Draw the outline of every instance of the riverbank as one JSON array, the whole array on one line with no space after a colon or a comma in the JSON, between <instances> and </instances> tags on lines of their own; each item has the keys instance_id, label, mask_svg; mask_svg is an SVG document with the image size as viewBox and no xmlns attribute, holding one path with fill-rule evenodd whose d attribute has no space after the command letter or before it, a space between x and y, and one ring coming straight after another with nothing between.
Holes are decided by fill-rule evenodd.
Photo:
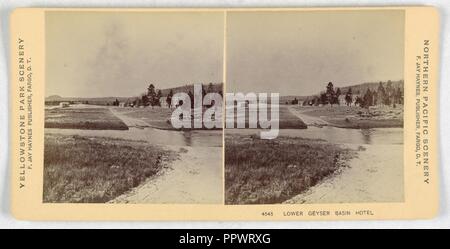
<instances>
[{"instance_id":1,"label":"riverbank","mask_svg":"<svg viewBox=\"0 0 450 249\"><path fill-rule=\"evenodd\" d=\"M403 157L403 145L365 145L359 148L358 155L348 161L348 167L342 168L340 172L329 177L317 185L285 202L287 204L294 204L333 203L353 203L360 202L364 203L371 202L401 202L404 200ZM350 147L356 148L356 146L347 145Z\"/></svg>"},{"instance_id":2,"label":"riverbank","mask_svg":"<svg viewBox=\"0 0 450 249\"><path fill-rule=\"evenodd\" d=\"M226 155L225 159L227 203L242 203L246 204L259 203L305 203L384 202L400 202L404 199L403 164L403 128L346 129L329 126L320 127L311 126L306 129L288 129L280 130L280 136L273 140L259 140L259 130L251 129L225 129L226 139ZM326 174L317 174L316 184L307 184L300 188L296 188L302 185L306 176L311 176L311 171L294 172L280 166L285 165L296 168L305 163L318 173L323 169L332 169L332 173ZM329 155L333 154L334 147L348 151L350 156L339 158L339 167L335 167L334 162L326 159ZM282 146L278 145L285 143L294 145ZM296 141L296 145L287 141Z\"/></svg>"},{"instance_id":3,"label":"riverbank","mask_svg":"<svg viewBox=\"0 0 450 249\"><path fill-rule=\"evenodd\" d=\"M154 177L148 178L144 183L124 194L109 202L111 203L133 203L137 204L141 203L176 204L218 204L223 202L222 161L222 148L194 147L178 147L170 146L171 149L179 152L179 157L170 164L166 164L161 172Z\"/></svg>"},{"instance_id":4,"label":"riverbank","mask_svg":"<svg viewBox=\"0 0 450 249\"><path fill-rule=\"evenodd\" d=\"M44 201L51 203L102 203L106 202L127 203L223 203L222 162L222 130L192 130L186 131L158 129L153 128L138 116L151 110L133 109L131 113L140 114L134 118L116 110L126 110L119 108L83 105L77 105L66 108L53 107L47 109L56 112L65 112L72 122L82 123L85 118L98 123L104 122L103 118L106 114L108 119L122 124L128 129L86 129L86 127L67 128L63 125L58 128L45 128L44 153ZM52 115L56 122L67 123L67 118L56 115ZM164 115L155 110L152 115Z\"/></svg>"},{"instance_id":5,"label":"riverbank","mask_svg":"<svg viewBox=\"0 0 450 249\"><path fill-rule=\"evenodd\" d=\"M44 143L44 202L49 203L104 203L138 186L148 178L153 176L160 172L164 165L170 163L177 157L177 153L143 141L138 141L100 137L93 138L86 136L51 134L45 134Z\"/></svg>"},{"instance_id":6,"label":"riverbank","mask_svg":"<svg viewBox=\"0 0 450 249\"><path fill-rule=\"evenodd\" d=\"M283 105L279 105L278 118L278 129L306 129L307 125L304 121L293 113L287 106ZM243 113L237 113L237 108L233 106L226 108L235 108L234 115L233 119L229 119L234 122L234 126L237 130L242 128L237 128L237 118L243 118L245 125L245 129L249 129L249 116L253 115L258 118L259 116L259 110L255 108L257 113L250 113L249 106L245 107ZM272 121L275 119L272 120L271 113L270 105L269 104L266 111L267 113L267 118ZM259 121L256 127L261 128ZM226 121L228 123L228 117ZM233 127L227 127L232 128Z\"/></svg>"},{"instance_id":7,"label":"riverbank","mask_svg":"<svg viewBox=\"0 0 450 249\"><path fill-rule=\"evenodd\" d=\"M74 129L97 130L127 130L128 126L118 118L111 112L107 108L94 106L90 107L86 107L86 105L80 105L68 108L49 108L45 109L45 128Z\"/></svg>"},{"instance_id":8,"label":"riverbank","mask_svg":"<svg viewBox=\"0 0 450 249\"><path fill-rule=\"evenodd\" d=\"M279 137L273 140L263 140L256 136L248 135L233 135L227 134L225 141L225 192L226 204L270 204L283 202L305 191L336 171L340 168L345 166L347 160L354 155L350 150L321 140L287 137Z\"/></svg>"},{"instance_id":9,"label":"riverbank","mask_svg":"<svg viewBox=\"0 0 450 249\"><path fill-rule=\"evenodd\" d=\"M129 122L131 126L138 127L149 127L162 130L177 131L205 130L222 130L221 128L217 128L209 129L203 126L200 128L194 128L194 121L192 118L191 125L192 128L184 128L178 129L173 127L170 120L174 109L158 107L133 108L131 107L110 107L111 111L117 116L125 122ZM193 109L191 113L194 113Z\"/></svg>"}]
</instances>

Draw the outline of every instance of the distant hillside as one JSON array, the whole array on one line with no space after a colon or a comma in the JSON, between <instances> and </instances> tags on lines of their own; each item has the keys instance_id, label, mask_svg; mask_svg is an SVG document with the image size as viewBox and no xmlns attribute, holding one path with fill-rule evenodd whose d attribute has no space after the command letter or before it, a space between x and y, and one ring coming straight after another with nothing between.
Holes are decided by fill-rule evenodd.
<instances>
[{"instance_id":1,"label":"distant hillside","mask_svg":"<svg viewBox=\"0 0 450 249\"><path fill-rule=\"evenodd\" d=\"M298 96L293 95L289 96L280 96L280 103L284 103L283 104L287 102L290 103L294 100L296 99L300 101L302 101L307 100L305 99L309 97L307 96Z\"/></svg>"},{"instance_id":2,"label":"distant hillside","mask_svg":"<svg viewBox=\"0 0 450 249\"><path fill-rule=\"evenodd\" d=\"M375 92L378 88L379 84L379 82L368 82L370 83L366 83L350 86L342 87L340 88L342 93L346 93L351 86L352 90L352 93L355 94L363 94L370 88L371 91L375 90ZM399 86L403 93L404 85L404 84L403 80L399 80L401 81L392 81L392 87L396 89L397 89ZM387 82L383 82L383 86L386 87Z\"/></svg>"},{"instance_id":3,"label":"distant hillside","mask_svg":"<svg viewBox=\"0 0 450 249\"><path fill-rule=\"evenodd\" d=\"M163 89L161 90L162 94L162 96L167 96L169 93L171 89L175 95L175 93L183 92L188 93L189 91L193 92L194 90L194 85L192 84L188 85L178 87ZM223 83L213 83L212 86L212 91L215 92L222 92L223 94ZM203 84L203 87L206 89L204 90L208 90L209 84L210 83L206 84Z\"/></svg>"},{"instance_id":4,"label":"distant hillside","mask_svg":"<svg viewBox=\"0 0 450 249\"><path fill-rule=\"evenodd\" d=\"M58 95L51 95L46 98L45 101L47 105L56 105L60 103L60 102L81 103L100 105L112 104L116 99L120 102L132 101L137 98L142 97L139 95L127 97L96 97L92 98L78 97L62 97ZM188 93L190 91L194 92L194 85L190 84L192 85L187 85L173 88L161 89L162 95L164 97L168 95L171 89L174 94L180 92L184 92ZM223 83L213 83L212 88L214 92L223 92ZM205 90L208 90L209 84L203 84ZM157 87L156 91L160 90Z\"/></svg>"},{"instance_id":5,"label":"distant hillside","mask_svg":"<svg viewBox=\"0 0 450 249\"><path fill-rule=\"evenodd\" d=\"M62 97L57 95L53 95L46 98L45 101L46 105L57 105L61 102L78 103L88 104L99 105L105 105L109 103L113 103L117 98L120 102L125 101L128 99L132 99L135 97L100 97L96 98L96 97L92 98L72 97Z\"/></svg>"},{"instance_id":6,"label":"distant hillside","mask_svg":"<svg viewBox=\"0 0 450 249\"><path fill-rule=\"evenodd\" d=\"M91 104L105 105L114 102L117 98L121 102L131 101L139 97L140 99L140 95L133 96L127 97L102 97L94 98L72 97L62 97L58 95L53 95L46 98L46 104L57 104L61 102L86 103ZM340 87L342 94L345 94L351 86L354 95L359 94L364 94L369 87L371 90L377 90L380 82L369 82L365 83L359 84L342 87ZM180 92L185 92L194 91L194 85L191 84L172 88L161 89L162 96L167 96L171 89L174 94ZM290 102L296 98L301 101L320 95L320 92L316 93L318 94L306 96L294 95L284 96L280 96L280 103ZM212 86L214 92L223 92L223 83L213 83ZM393 88L400 88L403 92L404 86L403 80L399 81L392 81ZM209 84L203 84L204 88L208 89ZM386 87L386 82L383 82L383 86ZM325 83L323 87L325 89L326 85Z\"/></svg>"},{"instance_id":7,"label":"distant hillside","mask_svg":"<svg viewBox=\"0 0 450 249\"><path fill-rule=\"evenodd\" d=\"M46 101L60 101L64 99L60 96L58 95L57 95L52 95L48 97L47 96Z\"/></svg>"},{"instance_id":8,"label":"distant hillside","mask_svg":"<svg viewBox=\"0 0 450 249\"><path fill-rule=\"evenodd\" d=\"M341 93L344 94L348 91L349 88L352 88L352 92L354 95L363 94L369 89L372 91L377 90L379 85L379 82L366 82L368 83L357 84L348 86L340 87ZM300 101L303 101L307 99L311 99L312 97L319 96L321 92L318 92L320 93L314 94L316 95L302 96L297 96L293 95L289 96L280 96L280 103L284 103L289 102L289 103L296 98ZM396 89L396 88L400 87L400 88L403 93L404 89L404 83L403 79L398 81L392 81L392 87ZM383 82L383 86L386 87L387 82ZM326 84L325 83L323 87L324 89L324 93L326 86Z\"/></svg>"}]
</instances>

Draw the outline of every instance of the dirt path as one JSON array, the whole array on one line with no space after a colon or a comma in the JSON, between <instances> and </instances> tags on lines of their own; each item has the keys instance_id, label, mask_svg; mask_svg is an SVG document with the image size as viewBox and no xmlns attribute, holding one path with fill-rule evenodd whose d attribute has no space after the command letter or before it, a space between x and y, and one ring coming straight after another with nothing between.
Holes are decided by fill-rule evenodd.
<instances>
[{"instance_id":1,"label":"dirt path","mask_svg":"<svg viewBox=\"0 0 450 249\"><path fill-rule=\"evenodd\" d=\"M222 160L221 156L222 148L202 147L177 147L180 152L180 158L171 164L166 166L162 173L157 176L150 179L145 183L135 188L129 192L115 199L110 203L170 203L174 204L191 203L222 203L223 194L222 173Z\"/></svg>"},{"instance_id":2,"label":"dirt path","mask_svg":"<svg viewBox=\"0 0 450 249\"><path fill-rule=\"evenodd\" d=\"M169 203L173 204L192 203L223 203L222 162L222 147L202 147L180 146L165 146L166 148L180 152L180 158L170 164L165 166L161 173L156 176L149 179L144 183L125 194L114 199L111 203ZM129 117L110 108L111 112L125 123L129 127L145 128L151 126L144 121L134 118Z\"/></svg>"},{"instance_id":3,"label":"dirt path","mask_svg":"<svg viewBox=\"0 0 450 249\"><path fill-rule=\"evenodd\" d=\"M403 155L403 145L364 145L365 150L360 151L357 157L349 161L349 167L344 169L340 172L328 178L321 183L311 188L306 192L295 197L285 202L290 204L299 203L340 203L371 202L399 202L403 201L403 160L398 155Z\"/></svg>"},{"instance_id":4,"label":"dirt path","mask_svg":"<svg viewBox=\"0 0 450 249\"><path fill-rule=\"evenodd\" d=\"M293 114L299 118L308 126L316 126L320 127L328 125L328 122L318 117L309 116L302 113L302 111L294 109L292 106L288 106L288 110Z\"/></svg>"},{"instance_id":5,"label":"dirt path","mask_svg":"<svg viewBox=\"0 0 450 249\"><path fill-rule=\"evenodd\" d=\"M129 117L124 114L127 112L123 113L118 112L113 108L109 108L109 109L111 112L113 114L118 118L121 120L129 127L142 128L149 127L151 126L147 123L145 121L134 118Z\"/></svg>"}]
</instances>

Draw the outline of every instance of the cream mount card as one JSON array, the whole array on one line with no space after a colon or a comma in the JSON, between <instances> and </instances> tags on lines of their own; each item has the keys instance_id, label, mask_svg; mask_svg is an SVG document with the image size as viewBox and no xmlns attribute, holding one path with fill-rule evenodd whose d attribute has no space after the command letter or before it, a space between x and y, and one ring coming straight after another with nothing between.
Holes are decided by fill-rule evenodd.
<instances>
[{"instance_id":1,"label":"cream mount card","mask_svg":"<svg viewBox=\"0 0 450 249\"><path fill-rule=\"evenodd\" d=\"M433 218L438 212L439 149L438 118L439 14L434 7L366 7L368 8L129 9L26 8L14 10L11 16L10 132L11 209L15 218L29 220L360 220Z\"/></svg>"}]
</instances>

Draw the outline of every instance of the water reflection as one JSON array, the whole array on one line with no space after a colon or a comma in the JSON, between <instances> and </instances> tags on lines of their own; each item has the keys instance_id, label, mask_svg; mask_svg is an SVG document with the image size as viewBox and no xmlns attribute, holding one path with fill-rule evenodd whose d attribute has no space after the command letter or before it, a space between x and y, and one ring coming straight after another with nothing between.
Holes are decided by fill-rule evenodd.
<instances>
[{"instance_id":1,"label":"water reflection","mask_svg":"<svg viewBox=\"0 0 450 249\"><path fill-rule=\"evenodd\" d=\"M162 130L151 128L136 128L130 127L130 130L91 130L69 129L46 128L45 133L51 133L67 135L94 136L117 138L122 139L147 141L153 144L185 146L212 147L222 147L222 130L188 131L180 131Z\"/></svg>"},{"instance_id":2,"label":"water reflection","mask_svg":"<svg viewBox=\"0 0 450 249\"><path fill-rule=\"evenodd\" d=\"M188 146L191 146L192 144L192 133L190 132L183 132L185 144Z\"/></svg>"},{"instance_id":3,"label":"water reflection","mask_svg":"<svg viewBox=\"0 0 450 249\"><path fill-rule=\"evenodd\" d=\"M371 144L371 137L372 133L373 133L371 129L364 129L360 131L362 132L361 133L364 141L364 144Z\"/></svg>"},{"instance_id":4,"label":"water reflection","mask_svg":"<svg viewBox=\"0 0 450 249\"><path fill-rule=\"evenodd\" d=\"M334 143L357 144L403 144L403 128L384 128L362 129L353 129L339 128L328 126L322 128L316 127L309 127L306 129L281 129L279 135L280 136L298 137L312 139L322 139ZM226 134L237 134L258 135L261 130L253 129L226 129Z\"/></svg>"},{"instance_id":5,"label":"water reflection","mask_svg":"<svg viewBox=\"0 0 450 249\"><path fill-rule=\"evenodd\" d=\"M169 130L160 130L152 128L146 128L142 129L136 128L131 128L125 131L115 130L89 130L67 129L45 128L46 133L53 133L69 135L92 136L96 136L135 140L141 140L156 144L167 145L211 147L222 147L222 130L171 131ZM363 129L349 129L326 126L322 128L316 127L309 127L306 129L281 129L278 136L285 136L306 138L313 139L322 139L333 143L356 144L403 144L403 128L385 128ZM226 134L259 135L261 129L226 129Z\"/></svg>"}]
</instances>

